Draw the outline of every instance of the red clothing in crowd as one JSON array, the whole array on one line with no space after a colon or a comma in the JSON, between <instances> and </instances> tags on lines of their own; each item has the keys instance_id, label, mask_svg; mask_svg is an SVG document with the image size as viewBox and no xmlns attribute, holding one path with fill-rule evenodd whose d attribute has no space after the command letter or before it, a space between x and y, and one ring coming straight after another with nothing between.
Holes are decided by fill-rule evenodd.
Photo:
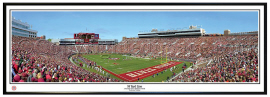
<instances>
[{"instance_id":1,"label":"red clothing in crowd","mask_svg":"<svg viewBox=\"0 0 270 97\"><path fill-rule=\"evenodd\" d=\"M19 82L24 82L24 80L20 80Z\"/></svg>"},{"instance_id":2,"label":"red clothing in crowd","mask_svg":"<svg viewBox=\"0 0 270 97\"><path fill-rule=\"evenodd\" d=\"M19 75L18 74L14 76L13 81L14 82L19 82L21 79Z\"/></svg>"},{"instance_id":3,"label":"red clothing in crowd","mask_svg":"<svg viewBox=\"0 0 270 97\"><path fill-rule=\"evenodd\" d=\"M37 82L38 80L36 78L32 77L31 80L33 82Z\"/></svg>"},{"instance_id":4,"label":"red clothing in crowd","mask_svg":"<svg viewBox=\"0 0 270 97\"><path fill-rule=\"evenodd\" d=\"M46 79L51 79L51 77L48 73L46 76Z\"/></svg>"},{"instance_id":5,"label":"red clothing in crowd","mask_svg":"<svg viewBox=\"0 0 270 97\"><path fill-rule=\"evenodd\" d=\"M38 81L39 82L45 82L43 78L39 78Z\"/></svg>"},{"instance_id":6,"label":"red clothing in crowd","mask_svg":"<svg viewBox=\"0 0 270 97\"><path fill-rule=\"evenodd\" d=\"M16 73L18 73L18 65L16 64L13 65L14 71Z\"/></svg>"}]
</instances>

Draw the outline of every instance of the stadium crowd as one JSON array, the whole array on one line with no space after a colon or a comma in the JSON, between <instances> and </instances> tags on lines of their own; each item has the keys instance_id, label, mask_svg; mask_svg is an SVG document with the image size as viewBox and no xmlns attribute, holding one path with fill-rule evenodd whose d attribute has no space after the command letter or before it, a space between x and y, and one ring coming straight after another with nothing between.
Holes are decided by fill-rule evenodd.
<instances>
[{"instance_id":1,"label":"stadium crowd","mask_svg":"<svg viewBox=\"0 0 270 97\"><path fill-rule=\"evenodd\" d=\"M120 80L100 75L83 69L78 66L73 64L68 58L68 56L72 55L72 46L55 46L51 43L49 41L23 37L17 36L12 36L12 64L11 62L12 70L12 82L119 82Z\"/></svg>"},{"instance_id":2,"label":"stadium crowd","mask_svg":"<svg viewBox=\"0 0 270 97\"><path fill-rule=\"evenodd\" d=\"M189 71L184 72L174 79L173 80L173 81L182 82L258 82L258 37L256 36L238 36L234 37L230 37L222 41L218 42L224 44L220 46L213 50L215 54L217 51L217 55L212 58L213 60L209 65L198 67L193 69Z\"/></svg>"},{"instance_id":3,"label":"stadium crowd","mask_svg":"<svg viewBox=\"0 0 270 97\"><path fill-rule=\"evenodd\" d=\"M212 37L205 37L191 38L193 37L185 38L165 38L143 39L134 39L124 40L117 45L112 47L117 49L116 50L108 49L117 53L125 53L127 52L141 57L148 56L165 56L166 52L169 57L176 59L190 59L198 61L203 61L213 59L212 63L210 65L197 67L190 71L186 71L174 79L172 81L185 82L258 82L258 36L247 35L245 36L234 36Z\"/></svg>"},{"instance_id":4,"label":"stadium crowd","mask_svg":"<svg viewBox=\"0 0 270 97\"><path fill-rule=\"evenodd\" d=\"M257 36L231 36L227 37L223 36L225 37L197 37L191 38L193 37L181 38L156 38L148 39L150 38L136 39L130 39L122 40L118 45L110 47L109 52L121 53L125 53L138 54L145 56L165 56L167 52L168 57L182 59L190 59L197 60L201 58L209 58L221 53L226 53L228 49L223 49L228 46L232 46L234 47L242 45L247 46L253 45L254 46L258 43L258 39Z\"/></svg>"},{"instance_id":5,"label":"stadium crowd","mask_svg":"<svg viewBox=\"0 0 270 97\"><path fill-rule=\"evenodd\" d=\"M186 72L180 73L182 74L174 79L174 81L183 82L258 82L258 52L256 49L252 48L251 50L245 51L239 52L241 51L232 52L225 54L220 55L219 57L215 57L213 61L213 62L206 66L197 68Z\"/></svg>"},{"instance_id":6,"label":"stadium crowd","mask_svg":"<svg viewBox=\"0 0 270 97\"><path fill-rule=\"evenodd\" d=\"M107 76L104 76L85 70L74 64L67 58L76 52L84 53L88 52L97 52L126 53L143 57L149 56L150 57L164 56L167 54L168 57L174 59L189 59L199 61L206 59L212 59L212 62L208 65L196 67L191 70L182 73L172 80L178 82L258 82L258 36L250 36L233 36L211 37L196 37L174 38L154 38L130 39L122 40L118 45L108 45L106 46L102 45L86 46L88 45L80 46L58 46L54 45L48 41L31 38L12 36L12 81L15 82L121 82L121 80L114 79ZM95 62L85 59L81 59L89 66L93 67Z\"/></svg>"}]
</instances>

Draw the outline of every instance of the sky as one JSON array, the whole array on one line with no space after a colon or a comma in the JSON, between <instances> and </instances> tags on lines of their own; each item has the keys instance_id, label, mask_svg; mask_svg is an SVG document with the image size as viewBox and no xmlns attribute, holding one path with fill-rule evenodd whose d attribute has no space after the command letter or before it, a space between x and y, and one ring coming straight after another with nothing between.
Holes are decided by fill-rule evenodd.
<instances>
[{"instance_id":1,"label":"sky","mask_svg":"<svg viewBox=\"0 0 270 97\"><path fill-rule=\"evenodd\" d=\"M32 29L38 31L37 36L45 35L47 39L54 39L73 38L73 33L86 32L99 34L100 39L118 39L119 43L121 41L123 36L128 37L138 37L139 31L148 32L155 28L159 30L178 29L188 29L189 26L194 25L201 25L201 28L205 29L206 34L214 33L218 33L223 34L224 30L228 29L232 32L237 32L258 31L258 11L50 11L12 11L12 15L15 19L19 19L23 22L27 22L28 24L32 25Z\"/></svg>"}]
</instances>

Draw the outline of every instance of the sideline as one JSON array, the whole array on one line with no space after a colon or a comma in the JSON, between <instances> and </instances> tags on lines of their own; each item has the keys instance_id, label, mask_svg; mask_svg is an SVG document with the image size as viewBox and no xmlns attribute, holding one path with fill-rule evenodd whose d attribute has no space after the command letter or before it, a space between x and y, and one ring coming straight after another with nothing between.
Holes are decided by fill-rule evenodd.
<instances>
[{"instance_id":1,"label":"sideline","mask_svg":"<svg viewBox=\"0 0 270 97\"><path fill-rule=\"evenodd\" d=\"M170 80L165 82L172 82L172 79L174 79L182 74L183 72L182 71L173 77L169 79ZM191 68L191 66L184 71L185 72L186 72L194 69Z\"/></svg>"},{"instance_id":2,"label":"sideline","mask_svg":"<svg viewBox=\"0 0 270 97\"><path fill-rule=\"evenodd\" d=\"M182 74L184 72L181 71L180 73L170 79L168 79L170 80L165 82L172 82L172 79L174 79ZM191 68L192 66L191 66L184 71L185 72L192 70L197 68L197 65L194 66L193 64L193 66L195 67ZM208 65L212 62L212 58L207 64Z\"/></svg>"},{"instance_id":3,"label":"sideline","mask_svg":"<svg viewBox=\"0 0 270 97\"><path fill-rule=\"evenodd\" d=\"M69 59L73 64L77 66L72 60L72 57L69 58Z\"/></svg>"},{"instance_id":4,"label":"sideline","mask_svg":"<svg viewBox=\"0 0 270 97\"><path fill-rule=\"evenodd\" d=\"M123 78L123 77L118 75L118 74L116 74L104 68L103 69L102 71L104 71L104 74L100 73L99 71L97 71L97 74L101 75L102 76L106 77L107 75L106 75L106 72L107 74L111 74L117 77L117 78L119 78L119 79L117 79L118 81L120 79L124 81L126 81L124 80L125 78ZM71 56L69 60L76 66L78 65L74 63L74 61L72 61L72 57ZM85 67L87 65L84 60L81 59L80 57L79 58L83 62L83 64L85 64ZM96 73L88 70L87 71L89 71L90 73ZM116 79L116 78L112 78L111 76L110 79ZM78 66L79 67L79 66ZM81 67L80 67L81 68ZM83 69L83 68L82 69ZM86 69L85 69L86 70ZM122 78L123 78L123 79Z\"/></svg>"}]
</instances>

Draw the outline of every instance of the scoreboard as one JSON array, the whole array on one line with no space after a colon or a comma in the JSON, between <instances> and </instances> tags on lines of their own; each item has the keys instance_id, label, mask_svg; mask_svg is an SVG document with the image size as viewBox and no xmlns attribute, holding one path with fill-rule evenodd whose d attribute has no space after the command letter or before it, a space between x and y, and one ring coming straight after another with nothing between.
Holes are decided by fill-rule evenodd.
<instances>
[{"instance_id":1,"label":"scoreboard","mask_svg":"<svg viewBox=\"0 0 270 97\"><path fill-rule=\"evenodd\" d=\"M74 34L75 44L98 44L99 34L91 33L77 33L79 34Z\"/></svg>"}]
</instances>

